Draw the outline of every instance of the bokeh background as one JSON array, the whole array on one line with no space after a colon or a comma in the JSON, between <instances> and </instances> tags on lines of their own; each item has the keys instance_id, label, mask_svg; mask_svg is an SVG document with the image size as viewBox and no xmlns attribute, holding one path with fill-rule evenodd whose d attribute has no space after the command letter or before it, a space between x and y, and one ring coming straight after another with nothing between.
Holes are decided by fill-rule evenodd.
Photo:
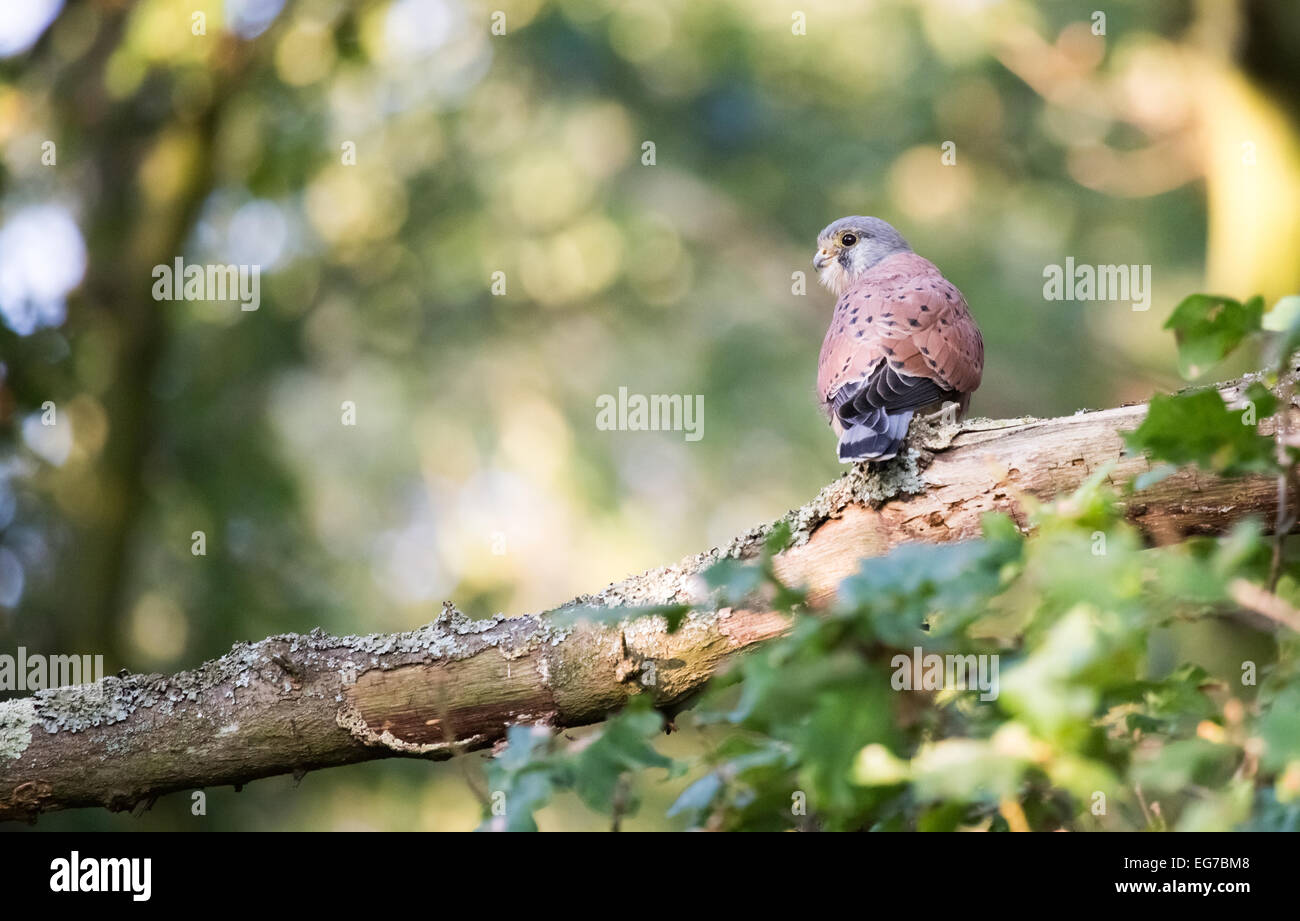
<instances>
[{"instance_id":1,"label":"bokeh background","mask_svg":"<svg viewBox=\"0 0 1300 921\"><path fill-rule=\"evenodd\" d=\"M629 574L708 547L803 502L841 470L814 397L814 365L833 299L814 282L810 262L817 230L846 213L885 217L965 292L986 337L986 374L972 411L987 416L1060 414L1142 398L1179 384L1164 319L1181 296L1201 290L1273 300L1300 287L1300 9L1284 0L1137 0L1106 3L1102 36L1091 4L1064 0L488 0L25 0L0 6L0 651L104 654L108 670L176 671L224 652L232 642L316 627L344 633L408 629L433 619L445 598L476 615L544 609ZM38 828L460 829L478 824L478 755L445 765L389 761L208 791L208 816L192 818L187 794L168 796L140 818L91 810L44 816ZM262 266L262 307L152 299L152 268L184 260ZM1043 268L1071 257L1084 264L1150 264L1152 306L1044 300ZM622 387L634 393L703 394L703 434L599 431L595 400ZM645 807L625 828L674 827L662 810L685 781L644 788ZM539 816L543 828L603 828L576 800L561 798ZM708 744L687 718L668 754ZM341 425L342 401L356 404L357 425ZM191 554L193 532L206 533L206 556ZM57 425L40 424L45 401L57 406Z\"/></svg>"}]
</instances>

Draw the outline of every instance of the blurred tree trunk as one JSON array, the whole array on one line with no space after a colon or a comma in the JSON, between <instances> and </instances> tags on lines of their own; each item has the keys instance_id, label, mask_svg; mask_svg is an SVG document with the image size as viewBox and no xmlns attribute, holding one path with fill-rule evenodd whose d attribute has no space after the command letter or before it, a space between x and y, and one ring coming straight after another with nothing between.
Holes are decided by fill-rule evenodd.
<instances>
[{"instance_id":1,"label":"blurred tree trunk","mask_svg":"<svg viewBox=\"0 0 1300 921\"><path fill-rule=\"evenodd\" d=\"M157 439L158 402L153 389L167 340L169 304L152 299L153 266L171 263L180 254L213 185L213 143L226 101L236 89L252 47L231 43L207 101L179 115L175 104L158 105L158 99L173 100L172 86L160 89L154 81L171 79L160 74L147 74L139 88L122 98L114 98L104 84L109 59L121 42L130 7L106 6L95 40L79 59L62 69L55 92L56 120L64 137L96 154L84 198L88 209L83 225L91 258L81 291L71 300L69 335L95 335L107 351L109 385L100 397L108 422L107 440L94 474L97 500L74 541L78 558L61 561L76 576L59 579L61 610L78 618L74 630L56 644L67 649L89 644L115 667L123 661L122 637L134 569L131 550L138 523L147 506L147 454Z\"/></svg>"},{"instance_id":2,"label":"blurred tree trunk","mask_svg":"<svg viewBox=\"0 0 1300 921\"><path fill-rule=\"evenodd\" d=\"M1300 292L1300 136L1300 4L1260 0L1242 0L1239 6L1216 1L1199 3L1197 31L1210 59L1195 97L1200 110L1202 148L1205 153L1208 216L1207 279L1211 290L1240 297L1263 293L1269 306L1282 296Z\"/></svg>"}]
</instances>

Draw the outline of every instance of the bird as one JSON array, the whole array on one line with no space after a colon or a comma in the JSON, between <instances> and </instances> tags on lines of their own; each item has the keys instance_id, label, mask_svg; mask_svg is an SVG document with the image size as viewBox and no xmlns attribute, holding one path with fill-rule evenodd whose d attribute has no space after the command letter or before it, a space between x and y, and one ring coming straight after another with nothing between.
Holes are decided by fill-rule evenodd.
<instances>
[{"instance_id":1,"label":"bird","mask_svg":"<svg viewBox=\"0 0 1300 921\"><path fill-rule=\"evenodd\" d=\"M882 462L897 456L914 414L936 410L949 401L958 404L958 419L967 412L971 395L980 385L983 367L983 338L962 294L930 261L916 254L894 226L874 216L850 216L834 221L819 233L813 263L822 284L838 296L836 306L819 355L817 394L838 440L837 453L840 462Z\"/></svg>"}]
</instances>

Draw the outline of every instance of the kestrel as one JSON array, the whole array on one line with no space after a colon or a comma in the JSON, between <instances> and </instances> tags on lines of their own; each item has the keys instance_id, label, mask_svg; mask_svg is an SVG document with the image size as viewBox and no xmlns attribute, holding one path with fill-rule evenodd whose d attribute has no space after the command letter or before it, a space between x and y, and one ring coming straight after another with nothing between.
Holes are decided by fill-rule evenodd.
<instances>
[{"instance_id":1,"label":"kestrel","mask_svg":"<svg viewBox=\"0 0 1300 921\"><path fill-rule=\"evenodd\" d=\"M813 262L822 283L839 297L819 356L818 394L838 439L838 456L842 462L887 460L896 456L914 413L939 408L944 402L956 402L964 415L972 392L980 385L983 363L983 339L961 292L930 262L917 254L891 225L875 217L851 216L836 221L820 232Z\"/></svg>"}]
</instances>

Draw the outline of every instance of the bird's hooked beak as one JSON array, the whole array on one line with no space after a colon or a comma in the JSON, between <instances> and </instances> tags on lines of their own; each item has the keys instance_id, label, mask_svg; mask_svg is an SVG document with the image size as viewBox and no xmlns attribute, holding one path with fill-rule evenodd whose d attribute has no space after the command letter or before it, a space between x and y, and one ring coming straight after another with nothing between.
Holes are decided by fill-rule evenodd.
<instances>
[{"instance_id":1,"label":"bird's hooked beak","mask_svg":"<svg viewBox=\"0 0 1300 921\"><path fill-rule=\"evenodd\" d=\"M817 271L819 282L838 296L842 294L849 281L847 267L839 263L844 249L832 240L819 241L819 248L812 260L814 267Z\"/></svg>"}]
</instances>

